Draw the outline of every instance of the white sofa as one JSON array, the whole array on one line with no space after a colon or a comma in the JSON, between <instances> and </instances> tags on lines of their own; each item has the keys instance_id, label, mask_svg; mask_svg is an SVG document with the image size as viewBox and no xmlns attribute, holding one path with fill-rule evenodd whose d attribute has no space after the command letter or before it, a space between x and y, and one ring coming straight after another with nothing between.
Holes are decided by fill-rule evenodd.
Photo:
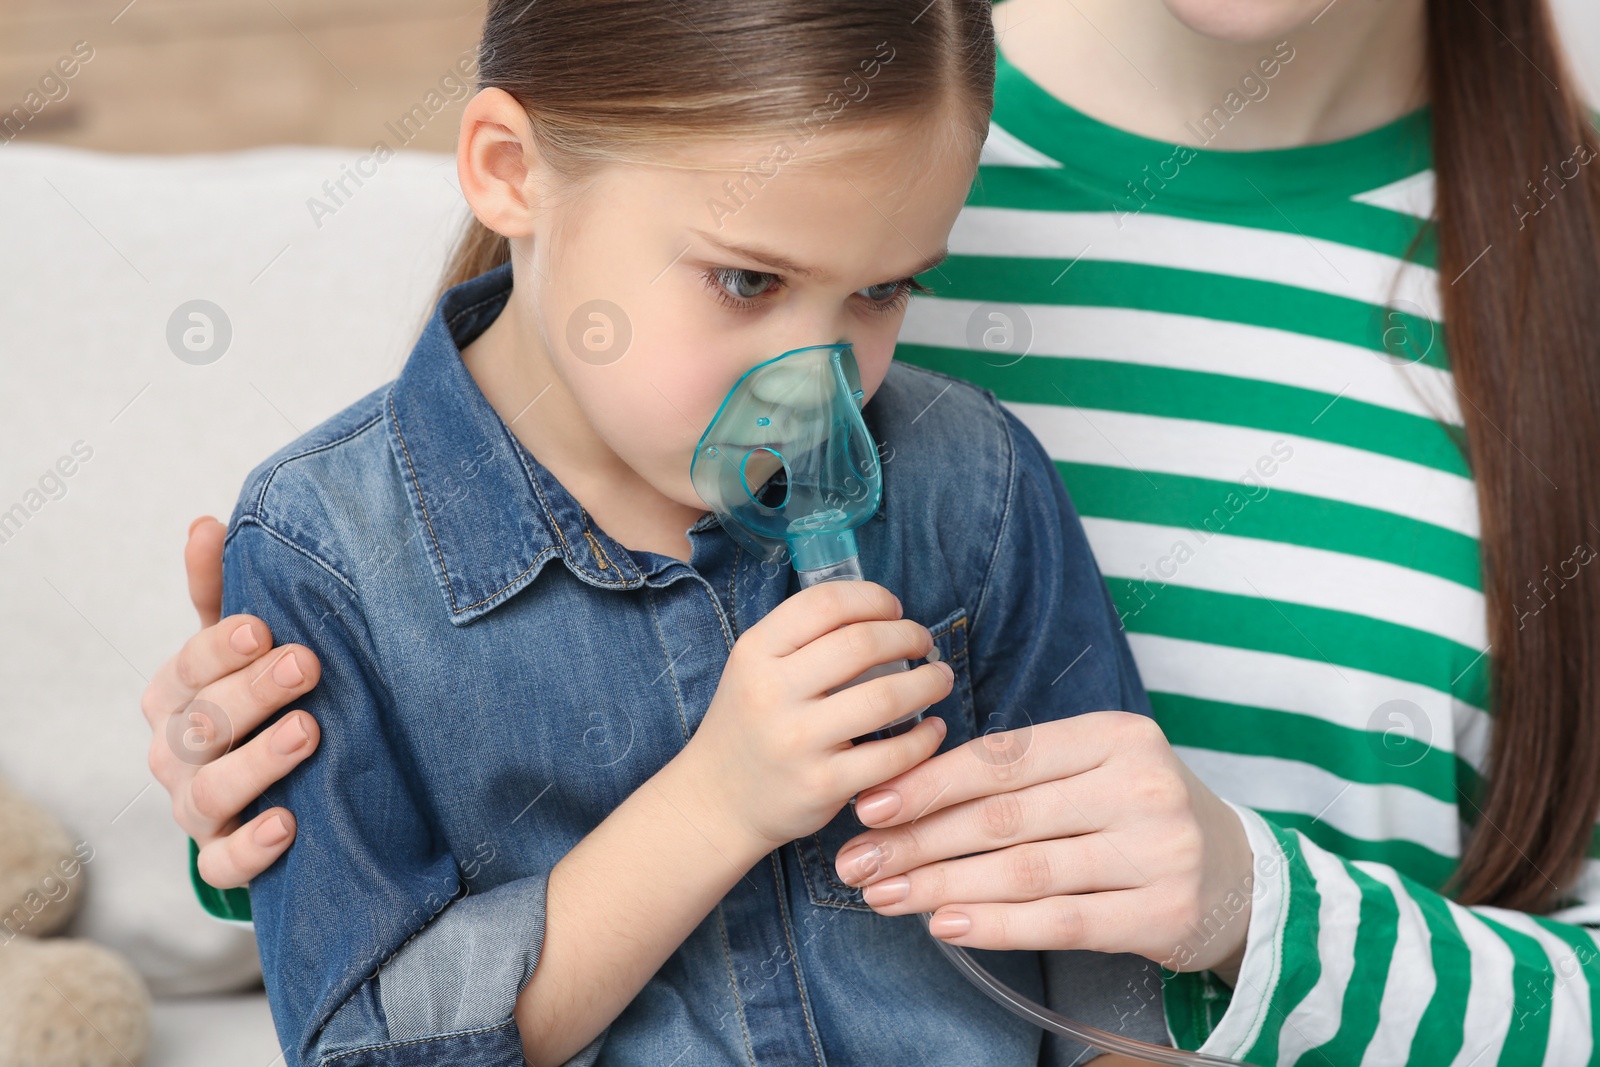
<instances>
[{"instance_id":1,"label":"white sofa","mask_svg":"<svg viewBox=\"0 0 1600 1067\"><path fill-rule=\"evenodd\" d=\"M396 374L427 311L451 239L465 216L450 156L401 152L320 219L307 206L360 152L289 147L215 156L130 158L18 143L0 148L0 515L0 640L0 775L59 814L75 837L92 845L84 905L73 931L117 948L133 961L158 999L150 1066L267 1067L278 1053L250 931L208 919L188 885L186 843L146 765L147 730L138 708L145 681L198 625L185 592L181 554L188 520L207 511L226 521L246 472L270 452ZM185 362L168 343L168 319L175 308L199 298L220 306L232 327L228 348L212 363Z\"/></svg>"}]
</instances>

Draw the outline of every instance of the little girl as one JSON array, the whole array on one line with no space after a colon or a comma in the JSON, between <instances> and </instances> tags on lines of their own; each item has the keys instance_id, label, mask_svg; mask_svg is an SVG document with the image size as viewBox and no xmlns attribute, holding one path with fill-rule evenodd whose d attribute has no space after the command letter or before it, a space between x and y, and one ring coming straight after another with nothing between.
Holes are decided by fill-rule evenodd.
<instances>
[{"instance_id":1,"label":"little girl","mask_svg":"<svg viewBox=\"0 0 1600 1067\"><path fill-rule=\"evenodd\" d=\"M877 916L833 857L861 829L847 803L858 792L983 733L1095 710L1148 711L1127 647L1070 503L1045 452L990 393L890 361L913 276L936 271L986 134L995 53L988 1L518 0L491 3L480 53L481 88L463 115L457 172L476 221L401 375L265 461L248 478L228 528L224 611L258 614L278 640L315 647L325 670L303 706L322 724L321 748L260 805L286 804L299 816L297 845L249 888L272 1009L290 1064L649 1065L1069 1063L1076 1052L995 1006L942 961L917 915ZM730 389L750 367L795 348L849 343L859 368L860 403L883 464L882 506L856 533L866 578L799 589L791 568L758 558L720 527L689 479L696 443ZM1012 987L1060 1008L1072 956L1013 952L990 963ZM851 743L928 704L926 718L906 733ZM918 665L841 689L869 668L905 658Z\"/></svg>"}]
</instances>

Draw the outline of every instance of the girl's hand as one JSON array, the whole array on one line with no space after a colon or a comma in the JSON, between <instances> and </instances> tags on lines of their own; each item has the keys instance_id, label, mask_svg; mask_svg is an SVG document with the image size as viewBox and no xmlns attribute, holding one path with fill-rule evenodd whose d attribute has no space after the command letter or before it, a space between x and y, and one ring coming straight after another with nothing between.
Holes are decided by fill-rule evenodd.
<instances>
[{"instance_id":1,"label":"girl's hand","mask_svg":"<svg viewBox=\"0 0 1600 1067\"><path fill-rule=\"evenodd\" d=\"M700 783L733 824L773 848L817 830L830 821L852 796L919 763L935 751L945 734L944 722L931 714L905 735L853 745L850 739L874 731L917 708L943 699L953 687L953 673L941 662L866 681L830 696L826 691L850 681L869 667L903 658L922 658L933 647L927 627L902 617L900 601L879 584L856 581L834 581L810 587L789 598L742 635L732 649L715 696L683 755L698 761Z\"/></svg>"},{"instance_id":2,"label":"girl's hand","mask_svg":"<svg viewBox=\"0 0 1600 1067\"><path fill-rule=\"evenodd\" d=\"M1152 719L1119 712L1099 712L983 736L911 769L857 799L856 814L870 829L840 848L836 869L847 883L866 886L864 900L882 915L933 912L931 931L952 944L989 949L1078 949L1137 953L1176 971L1211 969L1233 982L1243 953L1252 893L1252 853L1240 818L1181 763Z\"/></svg>"},{"instance_id":3,"label":"girl's hand","mask_svg":"<svg viewBox=\"0 0 1600 1067\"><path fill-rule=\"evenodd\" d=\"M171 796L175 821L200 845L198 867L201 877L216 888L240 887L269 867L292 843L296 823L286 808L273 808L240 827L238 813L315 750L319 737L317 723L303 710L285 717L269 731L238 748L233 746L274 712L315 686L321 670L317 656L302 644L274 650L270 629L255 616L237 615L221 621L223 524L206 516L191 525L185 555L190 594L203 628L157 671L144 692L141 705L153 736L147 759L152 773Z\"/></svg>"}]
</instances>

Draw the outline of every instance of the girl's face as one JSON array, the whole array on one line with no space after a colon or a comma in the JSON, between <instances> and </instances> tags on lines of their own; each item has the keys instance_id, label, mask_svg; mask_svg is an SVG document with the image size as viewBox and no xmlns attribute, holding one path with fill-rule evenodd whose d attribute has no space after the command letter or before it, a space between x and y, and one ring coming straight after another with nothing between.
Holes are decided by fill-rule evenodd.
<instances>
[{"instance_id":1,"label":"girl's face","mask_svg":"<svg viewBox=\"0 0 1600 1067\"><path fill-rule=\"evenodd\" d=\"M542 349L553 376L599 441L662 495L687 506L704 507L688 478L695 444L728 391L751 366L798 347L835 342L852 342L869 399L886 375L914 276L944 258L948 236L965 199L976 167L976 144L946 151L928 150L921 130L825 129L803 146L793 137L679 146L668 165L613 165L572 197L555 196L537 207L526 261L519 256L513 270L529 343ZM731 161L750 161L747 171L722 169Z\"/></svg>"}]
</instances>

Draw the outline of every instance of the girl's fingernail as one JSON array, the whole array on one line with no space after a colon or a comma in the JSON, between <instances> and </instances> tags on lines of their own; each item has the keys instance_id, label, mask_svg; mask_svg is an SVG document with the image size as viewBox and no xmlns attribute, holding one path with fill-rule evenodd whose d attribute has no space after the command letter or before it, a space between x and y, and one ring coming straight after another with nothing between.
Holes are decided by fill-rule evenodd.
<instances>
[{"instance_id":1,"label":"girl's fingernail","mask_svg":"<svg viewBox=\"0 0 1600 1067\"><path fill-rule=\"evenodd\" d=\"M909 878L903 875L890 878L866 887L863 891L863 899L869 906L878 907L899 903L907 898L910 888Z\"/></svg>"},{"instance_id":2,"label":"girl's fingernail","mask_svg":"<svg viewBox=\"0 0 1600 1067\"><path fill-rule=\"evenodd\" d=\"M274 815L257 826L253 835L255 843L259 846L270 848L283 842L290 834L290 829L282 815Z\"/></svg>"},{"instance_id":3,"label":"girl's fingernail","mask_svg":"<svg viewBox=\"0 0 1600 1067\"><path fill-rule=\"evenodd\" d=\"M953 681L954 674L953 669L948 662L941 659L936 661L936 665L946 674L947 678Z\"/></svg>"},{"instance_id":4,"label":"girl's fingernail","mask_svg":"<svg viewBox=\"0 0 1600 1067\"><path fill-rule=\"evenodd\" d=\"M215 521L212 516L205 515L199 517L192 521L187 532L191 537L195 529L200 523L208 521Z\"/></svg>"},{"instance_id":5,"label":"girl's fingernail","mask_svg":"<svg viewBox=\"0 0 1600 1067\"><path fill-rule=\"evenodd\" d=\"M294 715L284 720L274 732L269 744L273 752L281 756L287 756L301 749L309 741L309 736L299 715Z\"/></svg>"},{"instance_id":6,"label":"girl's fingernail","mask_svg":"<svg viewBox=\"0 0 1600 1067\"><path fill-rule=\"evenodd\" d=\"M256 651L260 645L259 639L254 635L252 626L247 623L240 626L230 635L229 640L230 647L239 654L246 655Z\"/></svg>"},{"instance_id":7,"label":"girl's fingernail","mask_svg":"<svg viewBox=\"0 0 1600 1067\"><path fill-rule=\"evenodd\" d=\"M298 664L295 654L291 651L282 656L272 669L273 680L279 685L285 688L291 688L300 684L304 679L304 675Z\"/></svg>"},{"instance_id":8,"label":"girl's fingernail","mask_svg":"<svg viewBox=\"0 0 1600 1067\"><path fill-rule=\"evenodd\" d=\"M967 915L955 912L938 915L929 922L929 929L932 934L939 937L951 937L966 934L971 928L971 920Z\"/></svg>"},{"instance_id":9,"label":"girl's fingernail","mask_svg":"<svg viewBox=\"0 0 1600 1067\"><path fill-rule=\"evenodd\" d=\"M858 818L865 823L889 818L900 812L902 800L898 793L891 790L886 790L870 794L868 799L858 800L855 810Z\"/></svg>"}]
</instances>

